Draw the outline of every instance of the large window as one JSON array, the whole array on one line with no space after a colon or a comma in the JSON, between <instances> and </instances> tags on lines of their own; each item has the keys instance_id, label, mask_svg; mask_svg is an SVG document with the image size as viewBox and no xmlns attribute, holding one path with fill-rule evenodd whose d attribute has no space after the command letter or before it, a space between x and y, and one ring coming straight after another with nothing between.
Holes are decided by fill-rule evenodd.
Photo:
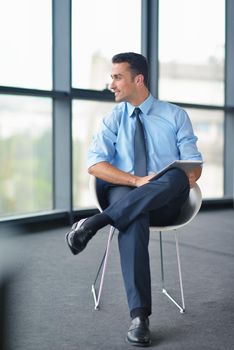
<instances>
[{"instance_id":1,"label":"large window","mask_svg":"<svg viewBox=\"0 0 234 350\"><path fill-rule=\"evenodd\" d=\"M120 0L117 2L113 0L101 0L97 1L89 0L72 0L72 86L76 88L88 90L87 95L93 100L92 90L103 90L108 89L110 81L111 67L111 59L113 55L122 52L132 51L141 53L141 0ZM97 130L99 124L104 115L108 113L112 108L114 103L110 102L74 100L72 105L73 109L73 200L74 208L87 208L93 206L89 193L86 163L87 151L93 135Z\"/></svg>"},{"instance_id":2,"label":"large window","mask_svg":"<svg viewBox=\"0 0 234 350\"><path fill-rule=\"evenodd\" d=\"M115 54L120 52L131 51L140 52L141 48L141 0L104 0L92 1L94 0L72 0L72 85L77 88L102 90L108 87L111 64L111 57Z\"/></svg>"},{"instance_id":3,"label":"large window","mask_svg":"<svg viewBox=\"0 0 234 350\"><path fill-rule=\"evenodd\" d=\"M89 180L86 163L88 148L91 142L93 136L98 129L103 116L110 112L114 105L114 103L106 102L83 101L75 100L73 103L73 200L75 208L85 208L94 206L90 197L88 184Z\"/></svg>"},{"instance_id":4,"label":"large window","mask_svg":"<svg viewBox=\"0 0 234 350\"><path fill-rule=\"evenodd\" d=\"M48 89L52 89L52 7L51 0L42 0L38 1L26 0L0 0L0 45L1 49L0 60L0 85L5 86L23 87L27 88Z\"/></svg>"},{"instance_id":5,"label":"large window","mask_svg":"<svg viewBox=\"0 0 234 350\"><path fill-rule=\"evenodd\" d=\"M221 0L161 0L159 8L159 98L171 101L194 103L212 105L224 105L224 57L225 35L225 1Z\"/></svg>"},{"instance_id":6,"label":"large window","mask_svg":"<svg viewBox=\"0 0 234 350\"><path fill-rule=\"evenodd\" d=\"M0 217L11 215L16 215L52 209L52 106L52 100L45 98L24 97L0 95L0 195Z\"/></svg>"},{"instance_id":7,"label":"large window","mask_svg":"<svg viewBox=\"0 0 234 350\"><path fill-rule=\"evenodd\" d=\"M198 137L198 147L204 158L203 174L199 181L204 198L212 198L223 197L224 193L224 113L214 109L208 110L196 109L196 104L210 106L224 106L224 67L225 45L225 1L221 0L188 0L159 0L159 98L173 102L193 104L195 108L188 110L195 132Z\"/></svg>"}]
</instances>

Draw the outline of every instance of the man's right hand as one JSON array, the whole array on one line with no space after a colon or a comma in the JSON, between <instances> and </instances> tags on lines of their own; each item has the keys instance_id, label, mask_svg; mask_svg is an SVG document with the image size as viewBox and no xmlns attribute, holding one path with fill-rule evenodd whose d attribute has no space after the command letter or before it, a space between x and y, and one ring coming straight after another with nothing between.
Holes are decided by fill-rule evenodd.
<instances>
[{"instance_id":1,"label":"man's right hand","mask_svg":"<svg viewBox=\"0 0 234 350\"><path fill-rule=\"evenodd\" d=\"M147 184L150 180L151 179L157 174L155 173L153 173L153 174L142 177L136 177L136 181L135 186L137 187L141 187L143 185Z\"/></svg>"}]
</instances>

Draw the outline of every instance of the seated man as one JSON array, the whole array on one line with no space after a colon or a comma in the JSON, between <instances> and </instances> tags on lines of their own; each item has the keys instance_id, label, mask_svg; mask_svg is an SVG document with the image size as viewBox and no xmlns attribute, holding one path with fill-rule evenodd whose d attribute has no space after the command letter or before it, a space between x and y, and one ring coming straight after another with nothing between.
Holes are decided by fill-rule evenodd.
<instances>
[{"instance_id":1,"label":"seated man","mask_svg":"<svg viewBox=\"0 0 234 350\"><path fill-rule=\"evenodd\" d=\"M149 240L149 222L158 225L167 225L173 223L179 214L182 206L188 197L190 187L194 186L201 174L201 166L186 174L183 170L174 167L158 178L153 179L156 173L174 160L202 160L201 155L196 146L197 139L194 135L190 120L185 111L178 106L155 99L150 93L148 87L148 65L144 56L134 53L116 54L112 59L112 79L111 88L115 95L115 99L118 104L108 116L103 119L101 129L92 142L88 156L88 172L98 178L99 193L106 207L103 212L74 224L71 231L66 236L67 243L73 254L78 254L85 248L88 242L100 228L110 224L119 230L118 238L122 272L132 321L126 339L128 343L138 346L146 346L150 345L149 316L151 312L151 282L148 246Z\"/></svg>"}]
</instances>

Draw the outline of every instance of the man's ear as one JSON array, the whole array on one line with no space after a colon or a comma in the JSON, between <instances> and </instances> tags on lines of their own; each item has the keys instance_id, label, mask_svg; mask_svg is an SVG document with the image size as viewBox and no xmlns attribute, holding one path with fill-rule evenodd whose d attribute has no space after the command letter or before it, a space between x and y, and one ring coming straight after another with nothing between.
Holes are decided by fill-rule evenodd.
<instances>
[{"instance_id":1,"label":"man's ear","mask_svg":"<svg viewBox=\"0 0 234 350\"><path fill-rule=\"evenodd\" d=\"M144 76L142 74L138 74L135 78L135 81L136 83L139 87L144 85Z\"/></svg>"}]
</instances>

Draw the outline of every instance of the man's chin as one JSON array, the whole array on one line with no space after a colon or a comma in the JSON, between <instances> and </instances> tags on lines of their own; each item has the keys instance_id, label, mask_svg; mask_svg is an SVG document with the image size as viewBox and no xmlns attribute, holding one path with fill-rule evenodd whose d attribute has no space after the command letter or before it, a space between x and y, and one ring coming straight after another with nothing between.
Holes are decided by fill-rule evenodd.
<instances>
[{"instance_id":1,"label":"man's chin","mask_svg":"<svg viewBox=\"0 0 234 350\"><path fill-rule=\"evenodd\" d=\"M125 100L123 97L119 96L115 96L115 101L118 102L124 102Z\"/></svg>"}]
</instances>

